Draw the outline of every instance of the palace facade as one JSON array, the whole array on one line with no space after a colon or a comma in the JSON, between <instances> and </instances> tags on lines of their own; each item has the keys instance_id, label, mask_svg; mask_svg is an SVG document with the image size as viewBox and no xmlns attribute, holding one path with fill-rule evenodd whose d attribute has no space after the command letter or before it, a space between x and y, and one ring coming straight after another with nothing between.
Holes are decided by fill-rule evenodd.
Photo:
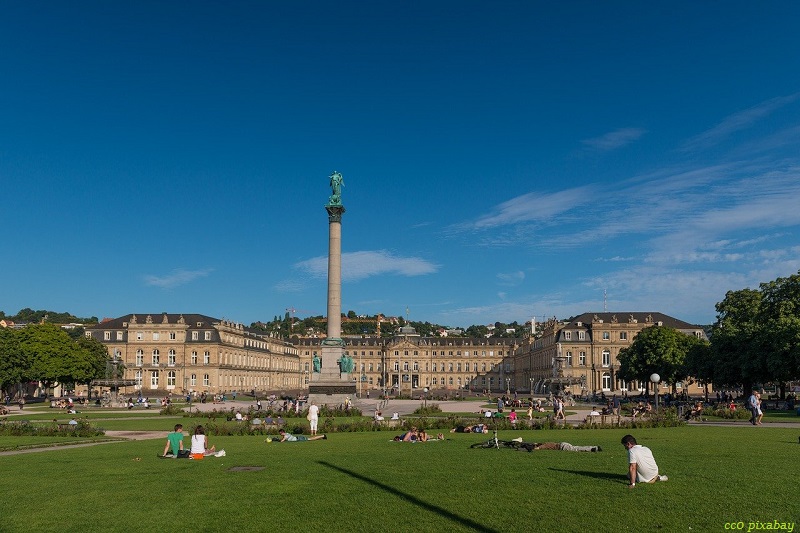
<instances>
[{"instance_id":1,"label":"palace facade","mask_svg":"<svg viewBox=\"0 0 800 533\"><path fill-rule=\"evenodd\" d=\"M250 329L238 323L197 314L160 314L131 314L87 327L85 335L103 343L108 349L109 357L124 363L124 379L133 381L135 389L145 395L163 396L169 393L181 394L206 392L212 394L230 391L268 391L301 389L301 365L297 348L285 341L271 337L262 331Z\"/></svg>"},{"instance_id":2,"label":"palace facade","mask_svg":"<svg viewBox=\"0 0 800 533\"><path fill-rule=\"evenodd\" d=\"M431 392L443 391L502 392L513 390L514 380L513 353L520 339L506 338L420 337L413 328L407 326L399 329L398 334L390 338L372 337L345 337L345 354L352 358L354 363L353 377L361 394L372 391L399 393L405 396L421 394L426 387ZM313 379L309 372L314 355L321 355L321 338L300 338L294 340L303 365L304 387Z\"/></svg>"},{"instance_id":3,"label":"palace facade","mask_svg":"<svg viewBox=\"0 0 800 533\"><path fill-rule=\"evenodd\" d=\"M431 391L506 392L523 391L541 394L552 392L557 384L576 394L637 394L646 387L646 383L625 382L618 377L620 350L629 346L639 331L649 326L662 325L705 339L703 329L662 313L585 313L568 321L548 320L535 335L519 338L420 337L412 327L401 327L393 337L344 337L345 352L354 362L353 378L361 395L371 391L417 396L426 388ZM249 328L237 323L204 315L159 313L155 314L130 314L87 327L85 333L106 345L110 358L123 362L124 378L145 395L183 394L191 392L212 394L235 391L282 392L307 390L312 378L312 358L321 354L322 338L294 337L289 341L273 337L261 330ZM702 393L701 386L678 383L677 388L693 394Z\"/></svg>"},{"instance_id":4,"label":"palace facade","mask_svg":"<svg viewBox=\"0 0 800 533\"><path fill-rule=\"evenodd\" d=\"M553 385L563 385L565 389L576 395L585 394L638 394L646 388L646 382L625 382L618 377L619 363L618 357L620 350L630 346L636 336L642 329L653 326L665 326L702 339L708 339L702 328L657 312L605 313L584 313L568 321L560 321L554 318L545 322L538 336L529 338L519 347L514 356L515 386L536 393L549 393L556 389ZM701 384L676 383L678 391L686 390L690 394L701 394L703 390ZM660 387L665 388L672 385L662 383Z\"/></svg>"}]
</instances>

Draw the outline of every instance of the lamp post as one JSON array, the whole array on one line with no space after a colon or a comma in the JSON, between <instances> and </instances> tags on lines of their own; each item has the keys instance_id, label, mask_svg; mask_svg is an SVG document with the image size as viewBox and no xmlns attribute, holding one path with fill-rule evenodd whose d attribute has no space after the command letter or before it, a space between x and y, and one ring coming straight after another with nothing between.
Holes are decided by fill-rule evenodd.
<instances>
[{"instance_id":1,"label":"lamp post","mask_svg":"<svg viewBox=\"0 0 800 533\"><path fill-rule=\"evenodd\" d=\"M424 408L427 408L427 394L429 390L426 386L423 390L424 394Z\"/></svg>"},{"instance_id":2,"label":"lamp post","mask_svg":"<svg viewBox=\"0 0 800 533\"><path fill-rule=\"evenodd\" d=\"M506 378L506 383L507 387L506 390L506 394L509 395L510 393L510 378Z\"/></svg>"},{"instance_id":3,"label":"lamp post","mask_svg":"<svg viewBox=\"0 0 800 533\"><path fill-rule=\"evenodd\" d=\"M660 377L657 373L653 373L650 377L650 380L653 384L655 400L655 406L656 412L658 409L658 382L659 384L661 378Z\"/></svg>"},{"instance_id":4,"label":"lamp post","mask_svg":"<svg viewBox=\"0 0 800 533\"><path fill-rule=\"evenodd\" d=\"M529 389L531 397L533 394L533 386L534 378L530 377L529 379L530 385L530 389Z\"/></svg>"}]
</instances>

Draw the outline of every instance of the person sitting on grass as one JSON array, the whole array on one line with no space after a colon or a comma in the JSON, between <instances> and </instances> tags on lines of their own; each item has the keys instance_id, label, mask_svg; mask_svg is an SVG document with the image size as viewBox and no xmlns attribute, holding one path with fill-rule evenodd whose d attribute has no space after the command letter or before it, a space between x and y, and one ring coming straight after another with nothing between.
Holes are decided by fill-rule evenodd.
<instances>
[{"instance_id":1,"label":"person sitting on grass","mask_svg":"<svg viewBox=\"0 0 800 533\"><path fill-rule=\"evenodd\" d=\"M629 468L628 474L629 480L629 487L634 488L637 482L648 483L653 483L657 481L668 481L667 475L659 475L659 470L652 453L650 449L642 445L638 445L635 438L631 435L625 435L621 440L622 445L627 449Z\"/></svg>"},{"instance_id":2,"label":"person sitting on grass","mask_svg":"<svg viewBox=\"0 0 800 533\"><path fill-rule=\"evenodd\" d=\"M395 436L393 440L401 442L417 442L419 438L418 433L416 427L412 427L409 431L398 436Z\"/></svg>"},{"instance_id":3,"label":"person sitting on grass","mask_svg":"<svg viewBox=\"0 0 800 533\"><path fill-rule=\"evenodd\" d=\"M202 425L198 425L191 439L191 444L190 457L193 459L203 459L204 456L214 455L216 451L215 446L208 448L208 439L204 432Z\"/></svg>"},{"instance_id":4,"label":"person sitting on grass","mask_svg":"<svg viewBox=\"0 0 800 533\"><path fill-rule=\"evenodd\" d=\"M283 429L279 429L279 433L281 436L281 440L278 442L300 442L327 439L327 435L316 435L308 437L301 435L293 435L287 432Z\"/></svg>"},{"instance_id":5,"label":"person sitting on grass","mask_svg":"<svg viewBox=\"0 0 800 533\"><path fill-rule=\"evenodd\" d=\"M184 436L182 430L183 429L181 424L175 424L173 432L168 433L166 442L162 457L167 457L171 448L171 456L176 459L183 450L183 438Z\"/></svg>"}]
</instances>

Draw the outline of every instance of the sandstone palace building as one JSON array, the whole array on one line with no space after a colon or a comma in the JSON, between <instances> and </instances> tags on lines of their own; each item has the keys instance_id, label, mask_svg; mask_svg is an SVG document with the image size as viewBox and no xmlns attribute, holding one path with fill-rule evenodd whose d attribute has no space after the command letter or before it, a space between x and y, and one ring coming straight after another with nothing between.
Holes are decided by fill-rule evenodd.
<instances>
[{"instance_id":1,"label":"sandstone palace building","mask_svg":"<svg viewBox=\"0 0 800 533\"><path fill-rule=\"evenodd\" d=\"M517 350L514 359L516 386L539 393L549 393L554 384L562 384L574 394L588 393L595 394L638 394L647 387L643 381L624 382L617 374L620 366L618 358L619 352L630 345L642 329L655 326L668 327L702 339L708 339L702 328L657 312L605 313L585 313L566 321L560 321L554 318L543 323L537 335L528 338ZM678 392L685 390L690 394L698 394L702 392L700 384L694 384L690 391L688 383L678 383ZM665 388L673 384L661 384Z\"/></svg>"},{"instance_id":2,"label":"sandstone palace building","mask_svg":"<svg viewBox=\"0 0 800 533\"><path fill-rule=\"evenodd\" d=\"M168 393L243 391L293 390L301 387L300 362L297 349L287 342L273 338L261 331L252 330L241 324L197 314L131 314L86 328L86 335L93 337L108 347L110 358L123 361L126 379L135 381L135 389L145 395L164 395Z\"/></svg>"},{"instance_id":3,"label":"sandstone palace building","mask_svg":"<svg viewBox=\"0 0 800 533\"><path fill-rule=\"evenodd\" d=\"M361 395L369 391L419 396L425 388L433 392L492 393L520 392L546 394L561 386L575 394L639 394L645 383L623 381L617 376L619 351L628 346L642 328L654 326L671 327L690 335L706 338L702 328L656 312L634 313L586 313L565 321L550 319L522 338L499 337L469 338L455 336L420 337L412 327L400 327L393 336L344 337L344 353L353 359L353 378ZM225 320L197 314L162 314L130 314L89 327L85 332L107 346L110 357L124 362L126 380L133 380L135 389L145 395L184 394L188 392L300 392L309 390L314 355L321 356L322 338L293 337L290 341L273 337L263 331ZM703 391L697 384L675 384L693 395Z\"/></svg>"}]
</instances>

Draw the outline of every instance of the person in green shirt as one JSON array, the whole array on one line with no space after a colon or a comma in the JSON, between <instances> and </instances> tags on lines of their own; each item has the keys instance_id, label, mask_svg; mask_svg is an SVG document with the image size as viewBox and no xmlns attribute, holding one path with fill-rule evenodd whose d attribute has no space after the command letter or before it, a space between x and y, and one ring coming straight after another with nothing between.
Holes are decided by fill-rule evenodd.
<instances>
[{"instance_id":1,"label":"person in green shirt","mask_svg":"<svg viewBox=\"0 0 800 533\"><path fill-rule=\"evenodd\" d=\"M168 433L167 440L162 456L166 457L170 449L173 458L177 458L180 451L183 451L183 439L184 437L181 424L176 424L173 432Z\"/></svg>"}]
</instances>

